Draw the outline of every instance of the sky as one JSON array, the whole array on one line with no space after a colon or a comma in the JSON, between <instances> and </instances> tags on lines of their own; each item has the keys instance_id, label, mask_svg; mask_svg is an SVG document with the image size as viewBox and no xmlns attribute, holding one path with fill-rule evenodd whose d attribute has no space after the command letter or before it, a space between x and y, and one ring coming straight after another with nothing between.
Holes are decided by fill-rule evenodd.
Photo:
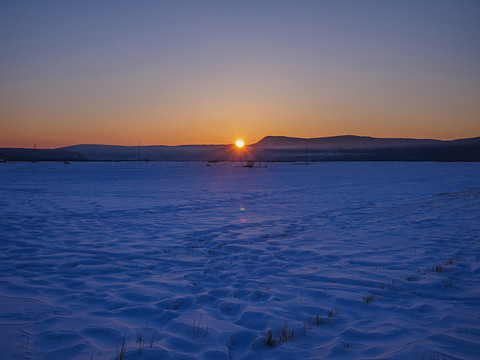
<instances>
[{"instance_id":1,"label":"sky","mask_svg":"<svg viewBox=\"0 0 480 360\"><path fill-rule=\"evenodd\" d=\"M0 147L25 147L50 148L78 144L154 145L207 144L229 144L241 137L246 143L254 143L268 135L315 137L352 134L366 136L450 139L480 136L480 0L327 1L314 0L170 1L55 1L1 0L0 5Z\"/></svg>"}]
</instances>

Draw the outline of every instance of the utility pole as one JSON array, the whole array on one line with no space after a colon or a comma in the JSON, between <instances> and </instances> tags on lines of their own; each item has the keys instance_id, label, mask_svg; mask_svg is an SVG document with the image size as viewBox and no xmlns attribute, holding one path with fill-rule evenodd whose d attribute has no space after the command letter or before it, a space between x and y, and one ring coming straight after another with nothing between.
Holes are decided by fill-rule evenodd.
<instances>
[{"instance_id":1,"label":"utility pole","mask_svg":"<svg viewBox=\"0 0 480 360\"><path fill-rule=\"evenodd\" d=\"M305 139L305 164L307 167L308 163L308 149L307 144L308 146L308 141L309 140Z\"/></svg>"}]
</instances>

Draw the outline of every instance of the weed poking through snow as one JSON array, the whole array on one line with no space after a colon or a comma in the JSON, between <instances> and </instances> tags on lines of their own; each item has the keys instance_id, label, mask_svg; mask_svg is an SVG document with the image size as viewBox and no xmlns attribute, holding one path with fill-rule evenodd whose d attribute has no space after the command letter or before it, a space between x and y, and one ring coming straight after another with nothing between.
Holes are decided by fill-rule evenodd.
<instances>
[{"instance_id":1,"label":"weed poking through snow","mask_svg":"<svg viewBox=\"0 0 480 360\"><path fill-rule=\"evenodd\" d=\"M124 360L125 358L125 351L126 353L125 343L126 335L124 335L124 336L118 359L120 360ZM117 355L118 353L118 345L117 347Z\"/></svg>"},{"instance_id":2,"label":"weed poking through snow","mask_svg":"<svg viewBox=\"0 0 480 360\"><path fill-rule=\"evenodd\" d=\"M327 316L330 318L336 317L341 314L339 309L335 309L335 310L329 308L327 312Z\"/></svg>"},{"instance_id":3,"label":"weed poking through snow","mask_svg":"<svg viewBox=\"0 0 480 360\"><path fill-rule=\"evenodd\" d=\"M373 300L375 296L373 293L368 296L363 296L363 300L365 303L369 303L373 302Z\"/></svg>"},{"instance_id":4,"label":"weed poking through snow","mask_svg":"<svg viewBox=\"0 0 480 360\"><path fill-rule=\"evenodd\" d=\"M307 330L311 330L313 323L317 326L321 325L326 324L325 320L317 314L315 318L312 317L308 319L303 321L303 326L297 329L293 328L289 328L286 318L282 327L278 329L275 336L273 330L268 330L267 336L264 340L264 344L271 347L275 347L278 343L286 342L294 338L296 333L300 334L301 336L305 337L307 333ZM328 309L327 316L330 318L336 317L340 315L340 309Z\"/></svg>"},{"instance_id":5,"label":"weed poking through snow","mask_svg":"<svg viewBox=\"0 0 480 360\"><path fill-rule=\"evenodd\" d=\"M196 320L194 319L193 323L192 328L188 333L189 337L191 334L192 338L192 339L196 337L206 337L208 330L208 326L205 327L207 328L202 328L201 325L201 314L198 322L196 325Z\"/></svg>"},{"instance_id":6,"label":"weed poking through snow","mask_svg":"<svg viewBox=\"0 0 480 360\"><path fill-rule=\"evenodd\" d=\"M289 329L288 323L287 320L284 320L284 325L280 328L277 331L277 336L275 337L273 336L273 332L270 330L268 330L267 337L264 341L264 343L268 346L274 347L278 343L282 342L286 342L295 337L295 329L293 328Z\"/></svg>"}]
</instances>

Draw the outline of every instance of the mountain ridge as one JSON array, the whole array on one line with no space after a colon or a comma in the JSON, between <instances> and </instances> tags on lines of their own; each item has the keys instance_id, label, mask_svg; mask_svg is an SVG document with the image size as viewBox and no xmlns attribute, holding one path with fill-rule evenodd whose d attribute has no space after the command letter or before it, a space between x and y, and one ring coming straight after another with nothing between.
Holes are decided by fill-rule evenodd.
<instances>
[{"instance_id":1,"label":"mountain ridge","mask_svg":"<svg viewBox=\"0 0 480 360\"><path fill-rule=\"evenodd\" d=\"M327 137L305 138L282 136L266 136L256 143L248 145L240 149L233 144L221 145L178 145L174 146L160 145L132 146L92 144L81 144L51 149L20 149L6 148L0 149L0 160L7 161L49 161L62 160L85 161L241 161L385 161L480 161L480 137L449 140L402 138L378 138L366 136L348 135L340 135Z\"/></svg>"},{"instance_id":2,"label":"mountain ridge","mask_svg":"<svg viewBox=\"0 0 480 360\"><path fill-rule=\"evenodd\" d=\"M480 143L480 137L469 138L450 140L424 139L408 138L380 138L367 136L349 135L340 135L336 136L311 138L306 138L282 136L266 136L253 145L259 147L267 148L298 147L298 148L307 146L312 147L348 148L350 149L357 148L403 147L408 146L451 144L454 142L464 141Z\"/></svg>"}]
</instances>

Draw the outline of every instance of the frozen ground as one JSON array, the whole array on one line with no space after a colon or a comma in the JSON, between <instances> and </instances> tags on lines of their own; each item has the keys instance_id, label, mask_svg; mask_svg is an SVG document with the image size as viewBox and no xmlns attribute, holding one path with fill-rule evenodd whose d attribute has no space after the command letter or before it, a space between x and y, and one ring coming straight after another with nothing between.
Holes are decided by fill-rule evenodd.
<instances>
[{"instance_id":1,"label":"frozen ground","mask_svg":"<svg viewBox=\"0 0 480 360\"><path fill-rule=\"evenodd\" d=\"M480 163L326 163L307 166L274 163L265 168L238 168L235 164L129 163L7 163L0 166L0 359L118 359L125 335L126 359L438 359L480 359ZM278 338L283 326L287 340ZM265 343L271 329L271 346Z\"/></svg>"}]
</instances>

